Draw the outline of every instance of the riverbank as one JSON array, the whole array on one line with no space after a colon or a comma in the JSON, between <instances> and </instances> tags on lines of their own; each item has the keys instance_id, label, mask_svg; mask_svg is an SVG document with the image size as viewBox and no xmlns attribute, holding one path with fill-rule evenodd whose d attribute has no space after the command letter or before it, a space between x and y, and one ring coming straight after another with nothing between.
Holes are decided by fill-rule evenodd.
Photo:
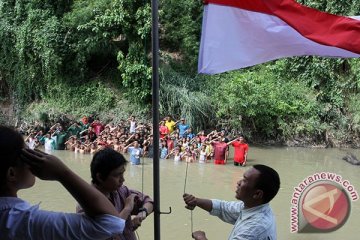
<instances>
[{"instance_id":1,"label":"riverbank","mask_svg":"<svg viewBox=\"0 0 360 240\"><path fill-rule=\"evenodd\" d=\"M326 148L360 148L360 139L353 137L353 141L337 139L330 137L308 137L288 139L280 139L276 140L272 139L265 139L261 136L253 137L253 138L246 136L249 143L256 146L294 147L298 147L319 149ZM1 103L0 108L1 112L0 117L0 123L18 127L23 126L27 128L33 128L36 123L44 124L37 110L30 115L31 110L37 108L33 106L31 109L24 110L30 114L28 115L17 116L13 104L9 101ZM58 121L65 123L69 123L73 121L80 121L80 116L76 116L71 114L67 114L58 112L54 112L46 117L47 123L50 127ZM124 111L119 114L114 111L98 112L98 117L105 119L105 122L117 122L131 115L131 111ZM136 117L145 123L151 123L150 117L149 113L144 116L138 115Z\"/></svg>"},{"instance_id":2,"label":"riverbank","mask_svg":"<svg viewBox=\"0 0 360 240\"><path fill-rule=\"evenodd\" d=\"M355 139L357 140L353 142L343 141L332 139L327 141L314 141L313 139L309 138L304 138L302 139L298 138L296 139L290 139L283 141L268 140L260 141L253 140L252 143L258 146L266 146L285 147L283 146L290 147L295 147L312 148L316 149L335 148L346 148L344 149L350 148L359 149L360 147L360 139Z\"/></svg>"}]
</instances>

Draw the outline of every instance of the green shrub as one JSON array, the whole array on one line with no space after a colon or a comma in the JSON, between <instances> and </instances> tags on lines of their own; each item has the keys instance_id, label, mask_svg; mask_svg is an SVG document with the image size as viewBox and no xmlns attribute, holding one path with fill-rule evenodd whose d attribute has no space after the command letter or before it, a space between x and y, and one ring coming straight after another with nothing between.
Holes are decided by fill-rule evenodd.
<instances>
[{"instance_id":1,"label":"green shrub","mask_svg":"<svg viewBox=\"0 0 360 240\"><path fill-rule=\"evenodd\" d=\"M221 75L215 82L214 92L214 100L217 104L217 117L221 119L228 119L228 123L237 122L238 127L245 129L246 133L252 135L256 134L271 138L285 137L286 138L293 137L297 135L305 135L317 133L320 120L317 116L319 106L316 101L316 96L305 84L295 81L290 81L279 79L268 69L264 67L251 71L243 71L233 72Z\"/></svg>"}]
</instances>

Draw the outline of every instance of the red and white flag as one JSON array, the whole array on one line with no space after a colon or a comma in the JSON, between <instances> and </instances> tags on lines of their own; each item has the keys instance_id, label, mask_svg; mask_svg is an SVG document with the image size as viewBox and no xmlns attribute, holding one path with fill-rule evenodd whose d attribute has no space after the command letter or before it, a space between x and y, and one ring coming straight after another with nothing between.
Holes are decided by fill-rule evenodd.
<instances>
[{"instance_id":1,"label":"red and white flag","mask_svg":"<svg viewBox=\"0 0 360 240\"><path fill-rule=\"evenodd\" d=\"M255 65L272 60L286 57L310 55L330 57L353 58L360 58L360 19L338 16L322 12L299 4L293 0L206 0L204 11L198 69L199 73L214 74Z\"/></svg>"}]
</instances>

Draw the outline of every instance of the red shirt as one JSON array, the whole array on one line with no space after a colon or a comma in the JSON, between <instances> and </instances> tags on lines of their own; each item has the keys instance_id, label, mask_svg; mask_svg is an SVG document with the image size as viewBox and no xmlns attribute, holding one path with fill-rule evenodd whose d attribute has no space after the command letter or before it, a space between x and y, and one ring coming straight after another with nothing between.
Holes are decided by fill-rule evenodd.
<instances>
[{"instance_id":1,"label":"red shirt","mask_svg":"<svg viewBox=\"0 0 360 240\"><path fill-rule=\"evenodd\" d=\"M225 160L225 153L228 146L225 142L213 142L212 144L214 148L214 159L217 160Z\"/></svg>"},{"instance_id":2,"label":"red shirt","mask_svg":"<svg viewBox=\"0 0 360 240\"><path fill-rule=\"evenodd\" d=\"M159 129L160 134L160 138L162 139L169 133L169 129L165 126L160 126Z\"/></svg>"},{"instance_id":3,"label":"red shirt","mask_svg":"<svg viewBox=\"0 0 360 240\"><path fill-rule=\"evenodd\" d=\"M167 142L167 146L169 153L174 147L174 141L172 139L168 139Z\"/></svg>"},{"instance_id":4,"label":"red shirt","mask_svg":"<svg viewBox=\"0 0 360 240\"><path fill-rule=\"evenodd\" d=\"M200 135L199 137L201 142L204 142L206 138L206 136Z\"/></svg>"},{"instance_id":5,"label":"red shirt","mask_svg":"<svg viewBox=\"0 0 360 240\"><path fill-rule=\"evenodd\" d=\"M240 141L236 141L232 143L232 145L234 148L234 161L239 163L243 163L245 160L245 155L248 151L248 144L239 142Z\"/></svg>"},{"instance_id":6,"label":"red shirt","mask_svg":"<svg viewBox=\"0 0 360 240\"><path fill-rule=\"evenodd\" d=\"M91 126L91 128L92 126L97 136L99 135L104 128L104 127L101 123L97 122L94 123L92 123Z\"/></svg>"}]
</instances>

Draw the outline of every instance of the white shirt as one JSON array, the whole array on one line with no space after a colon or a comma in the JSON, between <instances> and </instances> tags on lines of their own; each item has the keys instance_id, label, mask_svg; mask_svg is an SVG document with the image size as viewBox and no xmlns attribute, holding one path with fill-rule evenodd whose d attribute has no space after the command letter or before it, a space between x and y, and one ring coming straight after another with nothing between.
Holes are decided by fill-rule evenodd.
<instances>
[{"instance_id":1,"label":"white shirt","mask_svg":"<svg viewBox=\"0 0 360 240\"><path fill-rule=\"evenodd\" d=\"M271 209L268 203L255 207L247 209L244 209L244 203L241 201L230 201L232 202L217 200L212 200L213 210L209 213L212 215L217 216L225 222L235 225L234 226L229 236L228 240L275 240L277 239L275 218Z\"/></svg>"},{"instance_id":2,"label":"white shirt","mask_svg":"<svg viewBox=\"0 0 360 240\"><path fill-rule=\"evenodd\" d=\"M29 139L27 144L30 149L34 150L36 146L36 142L35 138L29 138Z\"/></svg>"},{"instance_id":3,"label":"white shirt","mask_svg":"<svg viewBox=\"0 0 360 240\"><path fill-rule=\"evenodd\" d=\"M45 150L53 150L54 148L53 146L54 140L50 138L45 138L45 142L44 144Z\"/></svg>"},{"instance_id":4,"label":"white shirt","mask_svg":"<svg viewBox=\"0 0 360 240\"><path fill-rule=\"evenodd\" d=\"M179 154L180 155L175 155L174 157L174 161L179 162L177 161L181 161L181 155Z\"/></svg>"},{"instance_id":5,"label":"white shirt","mask_svg":"<svg viewBox=\"0 0 360 240\"><path fill-rule=\"evenodd\" d=\"M201 149L199 157L199 163L205 163L206 155L206 151L202 151Z\"/></svg>"},{"instance_id":6,"label":"white shirt","mask_svg":"<svg viewBox=\"0 0 360 240\"><path fill-rule=\"evenodd\" d=\"M68 213L55 212L40 210L38 205L31 206L30 204L18 198L12 197L0 197L0 240L43 240L52 240L67 239L65 240L86 239L92 240L99 239L106 239L114 235L122 232L125 226L125 220L111 215L104 215L94 218L90 218L84 214Z\"/></svg>"},{"instance_id":7,"label":"white shirt","mask_svg":"<svg viewBox=\"0 0 360 240\"><path fill-rule=\"evenodd\" d=\"M130 121L130 133L135 133L136 129L136 121Z\"/></svg>"}]
</instances>

